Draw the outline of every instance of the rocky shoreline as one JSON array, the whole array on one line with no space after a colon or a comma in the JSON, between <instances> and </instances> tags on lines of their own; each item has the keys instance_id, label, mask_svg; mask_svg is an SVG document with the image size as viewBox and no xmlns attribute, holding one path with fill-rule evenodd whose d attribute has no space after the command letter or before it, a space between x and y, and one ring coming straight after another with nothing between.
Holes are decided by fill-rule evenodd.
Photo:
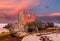
<instances>
[{"instance_id":1,"label":"rocky shoreline","mask_svg":"<svg viewBox=\"0 0 60 41\"><path fill-rule=\"evenodd\" d=\"M53 35L58 34L59 35L60 34L60 30L58 29L53 30L53 32L50 28L50 30L46 31L48 30L45 30L41 32L41 31L38 33L34 33L30 34L30 35L35 34L37 34L37 36L42 36L43 35L44 36L49 35ZM7 38L4 39L4 38L0 41L20 41L24 38L13 37L10 35L8 36L7 37ZM26 37L27 37L27 36L26 35ZM0 37L0 39L1 39L1 38ZM29 36L29 35L28 35L28 36ZM6 36L5 36L5 37L6 37Z\"/></svg>"}]
</instances>

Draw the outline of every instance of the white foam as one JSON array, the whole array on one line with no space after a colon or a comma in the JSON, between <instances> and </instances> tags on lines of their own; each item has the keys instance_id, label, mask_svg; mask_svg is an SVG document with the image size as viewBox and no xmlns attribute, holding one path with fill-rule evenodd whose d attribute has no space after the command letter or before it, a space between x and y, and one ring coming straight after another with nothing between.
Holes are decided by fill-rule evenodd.
<instances>
[{"instance_id":1,"label":"white foam","mask_svg":"<svg viewBox=\"0 0 60 41\"><path fill-rule=\"evenodd\" d=\"M9 30L8 30L4 28L2 28L6 25L8 24L6 24L0 23L0 33L5 32L9 32Z\"/></svg>"},{"instance_id":2,"label":"white foam","mask_svg":"<svg viewBox=\"0 0 60 41\"><path fill-rule=\"evenodd\" d=\"M7 26L7 23L3 24L4 23L0 23L0 28L3 28L6 24Z\"/></svg>"},{"instance_id":3,"label":"white foam","mask_svg":"<svg viewBox=\"0 0 60 41\"><path fill-rule=\"evenodd\" d=\"M60 27L60 23L54 23L54 25Z\"/></svg>"}]
</instances>

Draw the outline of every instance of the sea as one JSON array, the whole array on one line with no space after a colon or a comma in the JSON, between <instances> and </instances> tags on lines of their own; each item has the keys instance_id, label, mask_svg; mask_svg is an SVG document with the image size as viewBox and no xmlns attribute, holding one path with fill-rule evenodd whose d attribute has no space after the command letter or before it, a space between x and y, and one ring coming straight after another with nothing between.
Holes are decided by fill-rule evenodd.
<instances>
[{"instance_id":1,"label":"sea","mask_svg":"<svg viewBox=\"0 0 60 41\"><path fill-rule=\"evenodd\" d=\"M6 27L4 26L7 25L7 23L0 23L0 28Z\"/></svg>"},{"instance_id":2,"label":"sea","mask_svg":"<svg viewBox=\"0 0 60 41\"><path fill-rule=\"evenodd\" d=\"M54 23L55 26L60 27L60 23Z\"/></svg>"}]
</instances>

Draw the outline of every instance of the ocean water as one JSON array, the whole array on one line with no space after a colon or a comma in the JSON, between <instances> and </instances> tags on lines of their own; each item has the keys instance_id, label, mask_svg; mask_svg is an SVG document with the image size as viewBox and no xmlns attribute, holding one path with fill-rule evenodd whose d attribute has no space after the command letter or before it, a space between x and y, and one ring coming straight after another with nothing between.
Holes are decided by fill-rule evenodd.
<instances>
[{"instance_id":1,"label":"ocean water","mask_svg":"<svg viewBox=\"0 0 60 41\"><path fill-rule=\"evenodd\" d=\"M5 32L9 32L9 30L8 30L4 28L3 27L8 24L6 23L0 23L0 33Z\"/></svg>"},{"instance_id":2,"label":"ocean water","mask_svg":"<svg viewBox=\"0 0 60 41\"><path fill-rule=\"evenodd\" d=\"M8 24L6 23L0 23L0 28L2 28L6 25Z\"/></svg>"},{"instance_id":3,"label":"ocean water","mask_svg":"<svg viewBox=\"0 0 60 41\"><path fill-rule=\"evenodd\" d=\"M60 27L60 23L54 23L55 26Z\"/></svg>"}]
</instances>

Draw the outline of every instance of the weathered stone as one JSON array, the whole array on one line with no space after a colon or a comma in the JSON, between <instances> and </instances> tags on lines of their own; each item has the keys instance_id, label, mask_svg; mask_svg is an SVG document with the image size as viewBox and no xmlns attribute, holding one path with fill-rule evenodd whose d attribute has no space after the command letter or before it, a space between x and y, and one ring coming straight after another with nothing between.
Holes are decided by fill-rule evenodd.
<instances>
[{"instance_id":1,"label":"weathered stone","mask_svg":"<svg viewBox=\"0 0 60 41\"><path fill-rule=\"evenodd\" d=\"M19 27L18 24L13 24L15 25L12 25L9 29L11 33L12 34L16 36L17 37L23 37L29 34L24 31L24 27L22 26Z\"/></svg>"}]
</instances>

